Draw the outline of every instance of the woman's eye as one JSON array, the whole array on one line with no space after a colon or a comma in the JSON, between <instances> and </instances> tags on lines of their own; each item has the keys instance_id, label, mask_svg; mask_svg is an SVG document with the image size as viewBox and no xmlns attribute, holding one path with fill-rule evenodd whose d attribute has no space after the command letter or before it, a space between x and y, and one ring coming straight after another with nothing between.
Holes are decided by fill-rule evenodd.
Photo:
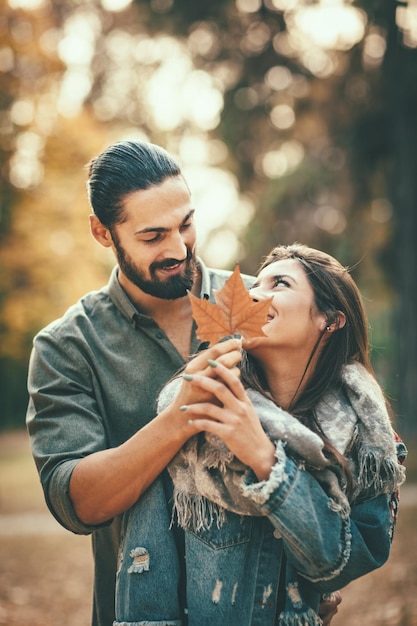
<instances>
[{"instance_id":1,"label":"woman's eye","mask_svg":"<svg viewBox=\"0 0 417 626\"><path fill-rule=\"evenodd\" d=\"M274 278L274 286L278 286L283 285L281 286L289 287L290 285L288 281L282 277L279 276Z\"/></svg>"}]
</instances>

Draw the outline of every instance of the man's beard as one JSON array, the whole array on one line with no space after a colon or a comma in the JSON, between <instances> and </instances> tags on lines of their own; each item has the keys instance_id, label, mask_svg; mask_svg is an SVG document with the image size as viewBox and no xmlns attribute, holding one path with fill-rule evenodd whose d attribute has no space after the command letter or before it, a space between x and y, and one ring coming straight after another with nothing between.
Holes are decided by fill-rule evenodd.
<instances>
[{"instance_id":1,"label":"man's beard","mask_svg":"<svg viewBox=\"0 0 417 626\"><path fill-rule=\"evenodd\" d=\"M154 297L170 300L178 299L185 296L192 287L195 279L197 266L197 260L193 251L187 248L186 264L184 273L175 275L162 280L156 275L156 269L165 269L177 265L180 261L176 259L166 259L163 261L152 263L149 268L150 279L146 278L143 271L136 266L121 246L117 238L113 235L113 242L116 250L118 263L121 270L131 282L144 292Z\"/></svg>"}]
</instances>

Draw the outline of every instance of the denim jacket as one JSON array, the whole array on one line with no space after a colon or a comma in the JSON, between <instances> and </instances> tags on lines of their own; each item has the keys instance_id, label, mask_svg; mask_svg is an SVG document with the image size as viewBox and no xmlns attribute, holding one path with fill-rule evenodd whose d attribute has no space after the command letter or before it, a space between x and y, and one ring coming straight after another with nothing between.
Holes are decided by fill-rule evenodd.
<instances>
[{"instance_id":1,"label":"denim jacket","mask_svg":"<svg viewBox=\"0 0 417 626\"><path fill-rule=\"evenodd\" d=\"M321 593L333 591L382 565L389 556L393 524L389 496L384 494L354 506L347 519L337 510L314 477L294 461L286 456L284 471L280 470L280 481L275 481L273 468L270 480L259 484L249 472L247 479L247 495L256 498L263 516L257 517L241 516L228 512L226 521L219 529L214 522L210 529L197 532L185 531L186 587L185 606L180 606L177 584L178 578L177 548L168 509L157 519L154 512L163 493L160 478L124 517L116 589L116 626L243 626L308 625L322 623L317 614ZM167 562L172 564L172 570L166 567Z\"/></svg>"}]
</instances>

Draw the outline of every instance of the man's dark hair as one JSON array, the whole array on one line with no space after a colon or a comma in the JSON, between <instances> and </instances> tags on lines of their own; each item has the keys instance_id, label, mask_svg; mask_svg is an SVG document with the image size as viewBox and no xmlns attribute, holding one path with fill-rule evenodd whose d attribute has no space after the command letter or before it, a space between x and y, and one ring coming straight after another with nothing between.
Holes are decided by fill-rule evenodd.
<instances>
[{"instance_id":1,"label":"man's dark hair","mask_svg":"<svg viewBox=\"0 0 417 626\"><path fill-rule=\"evenodd\" d=\"M151 143L135 141L122 141L112 145L94 159L87 165L89 173L87 184L89 200L93 211L103 225L110 229L115 225L124 222L123 209L123 201L126 196L134 191L145 190L153 186L161 184L166 178L181 176L181 169L176 160L164 149Z\"/></svg>"}]
</instances>

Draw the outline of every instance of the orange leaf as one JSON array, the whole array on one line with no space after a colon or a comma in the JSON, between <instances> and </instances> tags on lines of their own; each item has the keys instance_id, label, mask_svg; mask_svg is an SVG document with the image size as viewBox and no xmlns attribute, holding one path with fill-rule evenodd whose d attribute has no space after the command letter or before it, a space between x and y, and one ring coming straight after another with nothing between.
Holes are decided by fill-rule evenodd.
<instances>
[{"instance_id":1,"label":"orange leaf","mask_svg":"<svg viewBox=\"0 0 417 626\"><path fill-rule=\"evenodd\" d=\"M217 342L229 334L229 328L226 320L220 308L204 299L200 299L189 293L188 295L191 302L193 317L197 325L197 335L201 341L206 341L212 344Z\"/></svg>"},{"instance_id":2,"label":"orange leaf","mask_svg":"<svg viewBox=\"0 0 417 626\"><path fill-rule=\"evenodd\" d=\"M205 300L200 300L190 294L193 316L197 324L197 335L203 341L214 343L229 335L239 334L248 339L264 335L262 328L265 324L272 298L255 303L250 297L241 277L237 264L234 270L221 289L213 293L217 304L212 304Z\"/></svg>"}]
</instances>

